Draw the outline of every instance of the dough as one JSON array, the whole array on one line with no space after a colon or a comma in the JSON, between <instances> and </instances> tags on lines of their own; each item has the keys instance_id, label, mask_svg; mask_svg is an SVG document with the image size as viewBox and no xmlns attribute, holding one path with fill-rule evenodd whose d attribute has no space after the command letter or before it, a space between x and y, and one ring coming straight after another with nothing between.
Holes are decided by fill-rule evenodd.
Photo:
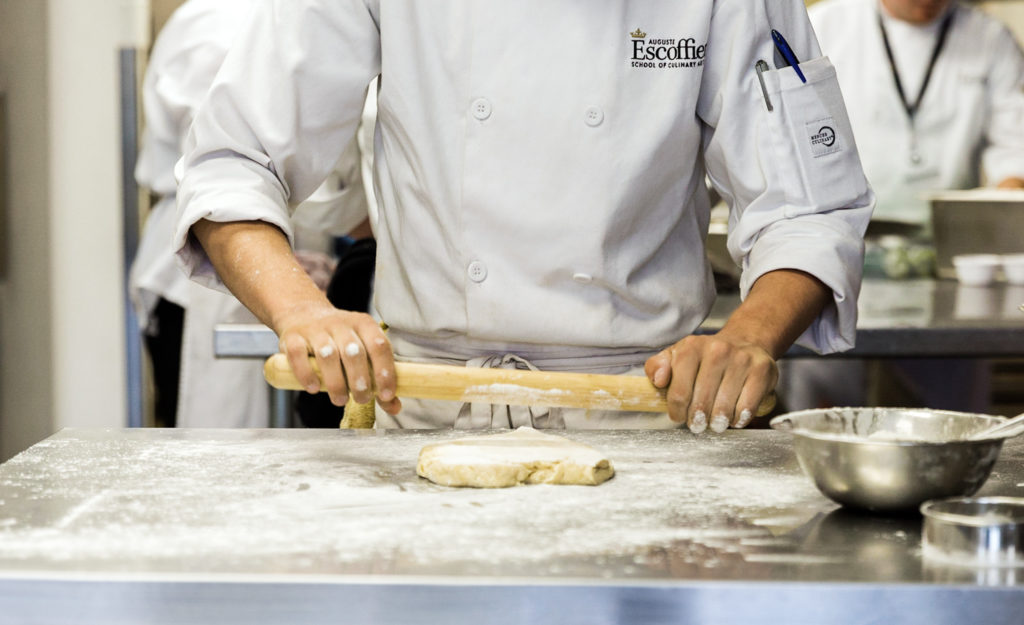
<instances>
[{"instance_id":1,"label":"dough","mask_svg":"<svg viewBox=\"0 0 1024 625\"><path fill-rule=\"evenodd\" d=\"M349 400L346 404L343 417L340 423L340 428L345 429L373 429L375 422L375 400L371 399L370 403L364 404L357 404L350 395Z\"/></svg>"},{"instance_id":2,"label":"dough","mask_svg":"<svg viewBox=\"0 0 1024 625\"><path fill-rule=\"evenodd\" d=\"M420 452L417 473L435 483L446 486L497 488L536 483L579 485L597 485L614 476L614 470L610 462L594 449L559 436L541 433L529 427L521 427L515 431L501 434L470 437L426 445Z\"/></svg>"}]
</instances>

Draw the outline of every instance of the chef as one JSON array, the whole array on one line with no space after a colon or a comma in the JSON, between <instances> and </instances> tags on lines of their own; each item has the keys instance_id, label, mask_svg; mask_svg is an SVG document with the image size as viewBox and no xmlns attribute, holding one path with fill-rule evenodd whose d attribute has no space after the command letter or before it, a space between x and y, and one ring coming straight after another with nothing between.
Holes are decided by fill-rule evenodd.
<instances>
[{"instance_id":1,"label":"chef","mask_svg":"<svg viewBox=\"0 0 1024 625\"><path fill-rule=\"evenodd\" d=\"M221 280L275 332L299 379L312 392L320 387L306 356L314 355L333 402L378 400L378 424L396 427L671 427L685 424L695 432L745 426L777 377L775 361L795 340L824 353L852 346L865 230L873 204L831 66L820 52L801 0L603 1L552 1L278 0L261 3L248 30L236 41L193 125L181 165L176 246L187 270L199 280ZM334 309L302 273L290 252L289 207L310 193L356 129L366 85L380 74L374 188L379 206L375 305L389 332L368 315ZM530 410L407 401L396 399L393 360L644 375L668 392L668 415ZM691 335L708 313L715 295L704 247L709 215L706 175L731 205L729 249L742 270L743 303L716 335ZM801 63L795 68L774 64L772 29L780 31Z\"/></svg>"},{"instance_id":2,"label":"chef","mask_svg":"<svg viewBox=\"0 0 1024 625\"><path fill-rule=\"evenodd\" d=\"M994 18L954 0L826 0L813 6L809 12L825 53L835 63L867 175L879 197L875 218L919 227L923 238L930 236L930 215L926 191L973 188L983 183L1004 188L1024 188L1024 56L1010 31Z\"/></svg>"},{"instance_id":3,"label":"chef","mask_svg":"<svg viewBox=\"0 0 1024 625\"><path fill-rule=\"evenodd\" d=\"M138 183L161 197L149 215L130 275L130 290L152 363L156 385L156 415L162 425L189 427L267 427L269 419L270 398L259 361L215 358L212 339L214 326L243 308L232 295L191 283L176 264L171 246L175 220L175 191L174 165L181 156L185 135L236 34L245 26L256 0L187 0L171 15L155 42L143 84L143 101L146 124L135 174ZM341 235L360 228L367 219L367 201L363 190L359 146L352 140L323 184L291 216L300 260L309 272L324 263L332 234ZM321 283L325 288L331 272L328 268Z\"/></svg>"}]
</instances>

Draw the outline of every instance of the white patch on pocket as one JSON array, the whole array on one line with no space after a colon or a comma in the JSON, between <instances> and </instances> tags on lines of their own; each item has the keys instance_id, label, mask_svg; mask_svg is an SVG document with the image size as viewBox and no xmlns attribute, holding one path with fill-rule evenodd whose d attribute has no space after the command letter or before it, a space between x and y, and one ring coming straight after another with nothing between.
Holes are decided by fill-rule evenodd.
<instances>
[{"instance_id":1,"label":"white patch on pocket","mask_svg":"<svg viewBox=\"0 0 1024 625\"><path fill-rule=\"evenodd\" d=\"M832 117L828 117L806 123L805 127L812 155L816 158L841 151L842 146L836 131L836 125Z\"/></svg>"},{"instance_id":2,"label":"white patch on pocket","mask_svg":"<svg viewBox=\"0 0 1024 625\"><path fill-rule=\"evenodd\" d=\"M982 87L986 86L988 82L988 75L986 74L973 73L964 71L958 75L958 81L967 87L977 86Z\"/></svg>"}]
</instances>

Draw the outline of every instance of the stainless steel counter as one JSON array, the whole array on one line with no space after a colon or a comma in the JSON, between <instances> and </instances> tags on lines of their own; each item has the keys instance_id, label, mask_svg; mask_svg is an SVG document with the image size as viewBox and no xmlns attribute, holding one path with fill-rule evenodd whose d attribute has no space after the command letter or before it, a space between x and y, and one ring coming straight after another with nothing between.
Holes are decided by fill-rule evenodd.
<instances>
[{"instance_id":1,"label":"stainless steel counter","mask_svg":"<svg viewBox=\"0 0 1024 625\"><path fill-rule=\"evenodd\" d=\"M921 558L919 517L877 517L846 512L822 497L797 467L787 434L762 430L696 437L687 432L603 431L573 432L571 437L605 451L618 474L600 487L533 486L498 490L448 489L415 477L415 458L423 444L460 435L454 432L295 430L135 430L64 430L0 466L0 623L245 623L444 623L732 624L1019 623L1024 612L1024 569L982 570L943 565ZM1008 442L983 493L1024 496L1024 439Z\"/></svg>"},{"instance_id":2,"label":"stainless steel counter","mask_svg":"<svg viewBox=\"0 0 1024 625\"><path fill-rule=\"evenodd\" d=\"M961 357L1024 356L1024 314L1018 308L1024 301L1024 286L1014 286L998 283L989 287L968 287L951 280L864 280L860 298L857 344L853 350L831 357ZM278 351L277 335L251 317L226 320L215 328L215 354L220 357L247 357L264 358ZM716 332L740 303L738 294L719 295L708 318L701 327L702 332ZM794 357L811 355L809 351L795 346L787 355Z\"/></svg>"}]
</instances>

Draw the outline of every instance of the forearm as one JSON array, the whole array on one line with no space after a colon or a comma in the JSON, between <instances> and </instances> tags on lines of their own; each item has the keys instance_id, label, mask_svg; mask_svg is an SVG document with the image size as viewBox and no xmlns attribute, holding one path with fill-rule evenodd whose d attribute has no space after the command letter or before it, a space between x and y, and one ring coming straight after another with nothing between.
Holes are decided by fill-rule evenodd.
<instances>
[{"instance_id":1,"label":"forearm","mask_svg":"<svg viewBox=\"0 0 1024 625\"><path fill-rule=\"evenodd\" d=\"M775 270L762 275L751 288L745 301L736 309L720 332L720 336L760 346L775 359L780 358L831 301L833 291L811 275L798 270Z\"/></svg>"},{"instance_id":2,"label":"forearm","mask_svg":"<svg viewBox=\"0 0 1024 625\"><path fill-rule=\"evenodd\" d=\"M285 319L297 312L332 308L325 295L311 280L296 260L285 235L276 227L266 222L254 221L225 223L202 220L193 225L192 231L203 247L222 280L232 293L264 323L280 335Z\"/></svg>"}]
</instances>

